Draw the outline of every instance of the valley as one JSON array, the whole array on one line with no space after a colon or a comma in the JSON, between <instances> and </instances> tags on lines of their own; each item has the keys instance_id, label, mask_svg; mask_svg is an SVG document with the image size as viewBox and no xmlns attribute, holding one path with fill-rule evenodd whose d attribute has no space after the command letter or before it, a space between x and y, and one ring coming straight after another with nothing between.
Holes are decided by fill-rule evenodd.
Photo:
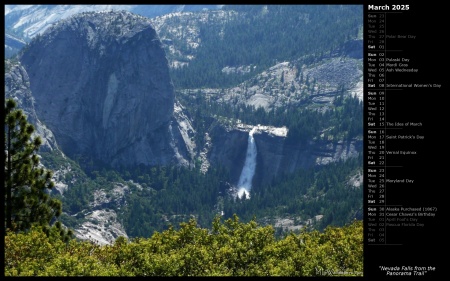
<instances>
[{"instance_id":1,"label":"valley","mask_svg":"<svg viewBox=\"0 0 450 281\"><path fill-rule=\"evenodd\" d=\"M5 24L12 33L27 32L28 41L16 54L5 60L5 96L16 100L43 141L40 153L42 165L52 170L56 188L52 195L63 202L62 224L75 230L75 237L110 245L118 237L150 237L153 233L195 218L200 226L210 226L215 216L231 219L235 213L246 223L255 217L259 223L273 225L279 238L291 231L299 232L303 228L323 230L328 225L342 226L355 219L362 220L362 153L363 149L362 66L362 9L358 6L286 6L270 5L226 6L200 10L174 11L150 16L150 8L140 10L96 9L76 12L33 34L30 27L13 29L13 25ZM236 196L244 184L240 174L246 174L246 196Z\"/></svg>"}]
</instances>

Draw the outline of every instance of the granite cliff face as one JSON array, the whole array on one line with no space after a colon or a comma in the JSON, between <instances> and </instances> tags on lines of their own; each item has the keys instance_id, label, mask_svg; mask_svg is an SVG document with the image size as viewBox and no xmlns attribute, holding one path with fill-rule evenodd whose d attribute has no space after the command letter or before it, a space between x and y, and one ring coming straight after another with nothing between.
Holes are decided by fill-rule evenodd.
<instances>
[{"instance_id":1,"label":"granite cliff face","mask_svg":"<svg viewBox=\"0 0 450 281\"><path fill-rule=\"evenodd\" d=\"M170 126L174 105L174 91L168 70L168 64L159 39L148 19L128 12L89 12L79 14L62 21L48 29L42 36L36 37L19 57L29 76L31 90L36 102L35 106L37 114L54 133L63 151L71 157L82 155L96 161L109 164L114 167L127 167L141 164L148 165L180 162L180 155L176 155Z\"/></svg>"},{"instance_id":2,"label":"granite cliff face","mask_svg":"<svg viewBox=\"0 0 450 281\"><path fill-rule=\"evenodd\" d=\"M17 105L24 113L27 117L27 121L34 125L35 130L34 134L41 137L42 143L40 150L43 151L59 150L58 145L52 131L47 128L40 120L37 115L35 109L35 103L30 88L30 84L29 77L25 69L19 63L6 60L5 63L5 98L12 98L16 101Z\"/></svg>"},{"instance_id":3,"label":"granite cliff face","mask_svg":"<svg viewBox=\"0 0 450 281\"><path fill-rule=\"evenodd\" d=\"M318 165L324 165L342 160L344 161L352 157L357 157L363 148L363 141L356 139L348 141L314 141L312 140L293 144L285 142L285 138L264 134L254 134L257 149L262 152L258 154L258 165L256 169L255 176L257 180L256 184L268 184L273 179L284 174L289 174L301 169L308 169Z\"/></svg>"},{"instance_id":4,"label":"granite cliff face","mask_svg":"<svg viewBox=\"0 0 450 281\"><path fill-rule=\"evenodd\" d=\"M279 128L259 126L254 135L257 151L257 161L254 179L254 185L260 185L269 184L271 180L283 174L287 174L292 173L300 169L306 169L311 168L317 165L324 165L341 160L346 160L352 157L357 157L362 150L363 146L363 139L355 139L346 141L340 140L335 141L317 140L311 140L295 143L290 143L285 140L288 133L288 128ZM248 134L253 126L247 125L242 125L233 127L229 127L218 125L213 128L210 133L212 140L212 146L208 152L209 160L212 165L222 165L230 169L230 180L232 184L236 184L238 180L244 164L246 154Z\"/></svg>"}]
</instances>

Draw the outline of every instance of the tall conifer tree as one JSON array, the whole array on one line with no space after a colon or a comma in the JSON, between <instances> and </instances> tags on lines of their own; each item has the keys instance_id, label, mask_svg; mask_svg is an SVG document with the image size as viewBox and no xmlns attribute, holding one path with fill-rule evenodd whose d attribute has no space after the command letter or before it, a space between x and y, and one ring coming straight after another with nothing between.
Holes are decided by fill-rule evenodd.
<instances>
[{"instance_id":1,"label":"tall conifer tree","mask_svg":"<svg viewBox=\"0 0 450 281\"><path fill-rule=\"evenodd\" d=\"M62 205L61 201L51 197L49 193L54 186L52 179L52 171L40 167L37 153L41 144L41 140L39 136L33 138L32 136L34 129L33 125L28 123L26 116L21 110L16 108L18 104L12 99L7 99L5 106L5 145L4 149L5 157L5 180L4 184L5 190L5 228L15 231L22 231L30 229L31 225L37 225L44 226L48 231L51 222L54 218L59 217L62 211ZM63 237L72 235L72 231L67 232L61 228L61 223L56 223L54 227L58 229Z\"/></svg>"}]
</instances>

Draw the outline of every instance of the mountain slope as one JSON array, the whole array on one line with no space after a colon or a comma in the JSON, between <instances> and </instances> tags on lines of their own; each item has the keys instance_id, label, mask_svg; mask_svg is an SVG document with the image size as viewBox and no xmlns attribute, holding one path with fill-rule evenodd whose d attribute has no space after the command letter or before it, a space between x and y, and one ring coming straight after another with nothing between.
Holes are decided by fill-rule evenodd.
<instances>
[{"instance_id":1,"label":"mountain slope","mask_svg":"<svg viewBox=\"0 0 450 281\"><path fill-rule=\"evenodd\" d=\"M193 11L207 9L220 9L221 5L5 5L5 31L7 37L11 36L15 37L24 42L28 42L37 35L43 33L47 28L61 20L69 17L78 13L92 11L118 11L123 10L132 12L149 18L173 12L186 11ZM24 46L18 46L5 37L5 45L8 52L4 52L6 57L10 57L19 51Z\"/></svg>"},{"instance_id":2,"label":"mountain slope","mask_svg":"<svg viewBox=\"0 0 450 281\"><path fill-rule=\"evenodd\" d=\"M192 13L180 13L164 15L151 19L153 25L157 31L162 41L167 54L175 87L182 88L214 87L218 88L233 86L270 67L280 62L294 60L308 55L327 56L337 52L349 41L361 39L362 21L362 6L356 5L244 5L237 6L224 6L220 11L208 11Z\"/></svg>"}]
</instances>

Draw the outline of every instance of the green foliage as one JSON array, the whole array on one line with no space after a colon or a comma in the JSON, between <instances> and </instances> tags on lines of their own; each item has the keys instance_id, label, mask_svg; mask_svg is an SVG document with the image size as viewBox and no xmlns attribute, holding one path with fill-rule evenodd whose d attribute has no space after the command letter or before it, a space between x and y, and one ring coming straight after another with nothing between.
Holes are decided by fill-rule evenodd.
<instances>
[{"instance_id":1,"label":"green foliage","mask_svg":"<svg viewBox=\"0 0 450 281\"><path fill-rule=\"evenodd\" d=\"M132 192L126 195L127 205L122 208L119 217L127 231L128 236L133 237L148 237L155 231L160 231L166 229L171 224L178 225L179 222L186 221L190 214L196 215L198 222L204 226L209 225L219 210L214 211L218 196L225 191L224 181L229 178L228 172L224 169L219 167L210 169L206 174L201 173L198 169L190 169L182 167L170 166L156 166L152 167L140 167L127 172L133 181L140 184L143 188L132 187Z\"/></svg>"},{"instance_id":2,"label":"green foliage","mask_svg":"<svg viewBox=\"0 0 450 281\"><path fill-rule=\"evenodd\" d=\"M4 150L6 155L5 168L5 198L5 228L15 231L24 231L29 229L33 225L38 225L46 227L48 232L50 224L54 218L59 217L62 211L62 203L58 200L50 195L50 192L54 186L52 179L52 171L43 169L39 166L40 162L37 153L41 144L40 137L31 137L34 132L34 127L27 122L27 117L21 110L16 108L16 102L12 99L7 99L5 106L5 143ZM61 225L58 221L52 228L57 229L66 240L72 235L71 231L66 231L62 229Z\"/></svg>"},{"instance_id":3,"label":"green foliage","mask_svg":"<svg viewBox=\"0 0 450 281\"><path fill-rule=\"evenodd\" d=\"M254 216L261 218L269 218L300 217L303 225L307 219L312 219L317 215L323 215L322 219L312 225L315 229L324 230L328 225L341 226L353 220L358 210L362 209L363 188L349 188L349 175L362 171L362 156L342 162L338 162L306 170L300 170L294 173L282 176L266 185L252 187L250 200L243 200L225 199L223 206L225 215L236 213L244 220L248 221ZM283 234L278 232L276 236L280 236Z\"/></svg>"},{"instance_id":4,"label":"green foliage","mask_svg":"<svg viewBox=\"0 0 450 281\"><path fill-rule=\"evenodd\" d=\"M41 141L39 137L32 139L32 134L35 128L27 122L26 117L21 110L16 109L16 104L14 100L10 99L6 101L5 110L5 151L6 155L5 168L5 172L6 200L5 204L6 214L6 227L10 229L19 230L23 230L28 229L34 222L43 225L48 224L53 216L58 216L61 212L61 204L48 196L46 189L52 189L54 184L51 180L52 172L39 168L39 159L36 153L39 148Z\"/></svg>"},{"instance_id":5,"label":"green foliage","mask_svg":"<svg viewBox=\"0 0 450 281\"><path fill-rule=\"evenodd\" d=\"M59 235L53 231L47 237L41 227L33 227L28 233L13 233L8 230L5 240L5 276L97 276L117 275L118 271L114 267L107 264L100 264L97 257L91 255L100 247L87 242L80 242L74 239L67 243L61 239Z\"/></svg>"},{"instance_id":6,"label":"green foliage","mask_svg":"<svg viewBox=\"0 0 450 281\"><path fill-rule=\"evenodd\" d=\"M67 244L58 239L57 235L48 237L38 228L34 227L27 233L15 233L8 231L5 237L5 276L297 276L340 275L357 276L363 273L363 227L361 221L355 221L343 227L327 227L324 232L303 232L297 235L291 234L280 240L274 239L274 229L270 226L261 227L253 220L247 223L240 222L238 216L234 216L222 222L219 216L215 218L210 230L198 227L195 220L180 224L179 230L169 229L160 233L156 231L151 238L138 238L128 241L122 237L118 238L113 245L100 246L87 242L72 240Z\"/></svg>"}]
</instances>

